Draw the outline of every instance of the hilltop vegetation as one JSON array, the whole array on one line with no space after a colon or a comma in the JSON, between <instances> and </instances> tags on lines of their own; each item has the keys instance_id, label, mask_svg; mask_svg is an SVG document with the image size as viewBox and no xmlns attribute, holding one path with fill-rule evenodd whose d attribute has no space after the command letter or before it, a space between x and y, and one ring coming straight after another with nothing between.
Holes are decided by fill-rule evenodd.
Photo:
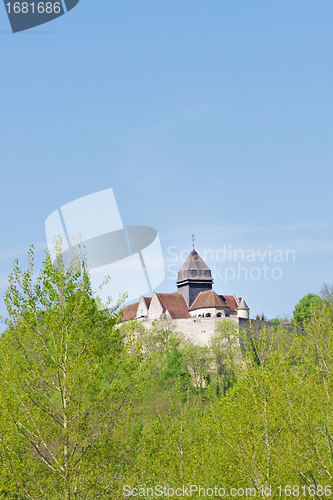
<instances>
[{"instance_id":1,"label":"hilltop vegetation","mask_svg":"<svg viewBox=\"0 0 333 500\"><path fill-rule=\"evenodd\" d=\"M0 427L0 499L85 500L132 498L130 491L142 497L153 498L151 489L158 485L175 489L193 485L220 490L220 498L227 496L231 488L248 488L251 496L262 496L262 489L271 488L271 498L289 497L287 485L296 485L290 496L328 498L333 469L333 404L333 326L332 301L323 301L320 309L312 309L312 316L303 320L303 330L290 332L279 323L256 334L243 333L240 345L233 321L222 321L209 347L194 345L178 334L169 320L161 320L149 331L133 320L122 326L119 310L99 310L92 296L88 274L77 255L68 271L53 267L49 255L37 282L34 278L32 253L28 270L23 273L16 263L5 298L8 310L7 329L0 341L1 372L0 395L1 414ZM199 498L199 494L192 490L192 498Z\"/></svg>"}]
</instances>

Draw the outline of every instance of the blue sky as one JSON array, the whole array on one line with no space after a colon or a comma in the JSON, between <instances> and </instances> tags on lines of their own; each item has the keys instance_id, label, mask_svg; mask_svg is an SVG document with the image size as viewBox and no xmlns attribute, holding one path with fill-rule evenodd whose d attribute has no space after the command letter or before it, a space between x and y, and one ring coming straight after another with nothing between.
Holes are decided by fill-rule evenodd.
<instances>
[{"instance_id":1,"label":"blue sky","mask_svg":"<svg viewBox=\"0 0 333 500\"><path fill-rule=\"evenodd\" d=\"M333 3L328 1L252 0L121 0L81 0L75 9L55 21L26 32L11 34L5 8L0 8L1 79L0 119L1 143L1 190L0 295L4 293L13 260L18 257L24 267L29 244L36 245L36 265L41 265L46 244L44 224L48 215L60 206L82 196L112 187L125 225L144 225L156 228L160 236L167 269L166 279L156 290L168 292L176 289L170 264L181 265L172 254L191 249L191 236L195 233L197 250L207 255L207 262L215 271L215 290L219 293L234 293L245 298L253 315L262 311L269 317L290 313L300 298L309 292L318 293L323 282L332 282L333 261L332 212L333 143L332 136L333 109ZM230 249L254 250L257 256L255 262L246 262L248 280L244 272L237 276L237 262L219 262L216 255L225 245ZM268 250L294 251L295 258L273 264L268 259ZM265 264L275 271L277 279L264 277L262 268ZM225 268L234 269L235 279L225 279ZM248 275L255 266L262 275L254 280Z\"/></svg>"}]
</instances>

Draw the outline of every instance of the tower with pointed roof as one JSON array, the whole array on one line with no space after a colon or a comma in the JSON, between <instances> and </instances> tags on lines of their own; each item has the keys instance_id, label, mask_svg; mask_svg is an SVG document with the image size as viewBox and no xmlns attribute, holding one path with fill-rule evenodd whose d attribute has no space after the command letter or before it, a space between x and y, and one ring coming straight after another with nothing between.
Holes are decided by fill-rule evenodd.
<instances>
[{"instance_id":1,"label":"tower with pointed roof","mask_svg":"<svg viewBox=\"0 0 333 500\"><path fill-rule=\"evenodd\" d=\"M183 295L188 307L190 308L195 300L201 292L212 290L213 278L212 280L211 271L196 251L193 244L192 250L178 273L178 278L177 283L178 293Z\"/></svg>"},{"instance_id":2,"label":"tower with pointed roof","mask_svg":"<svg viewBox=\"0 0 333 500\"><path fill-rule=\"evenodd\" d=\"M195 343L206 345L214 334L219 321L229 318L234 320L237 325L244 324L249 321L249 309L244 299L236 297L236 295L219 295L212 289L213 281L210 269L195 250L193 237L193 246L192 250L178 273L177 286L179 291L171 293L158 293L154 292L152 297L146 297L142 295L139 302L123 307L123 321L134 319L141 321L148 329L157 321L162 318L169 318L173 320L176 331L181 332Z\"/></svg>"}]
</instances>

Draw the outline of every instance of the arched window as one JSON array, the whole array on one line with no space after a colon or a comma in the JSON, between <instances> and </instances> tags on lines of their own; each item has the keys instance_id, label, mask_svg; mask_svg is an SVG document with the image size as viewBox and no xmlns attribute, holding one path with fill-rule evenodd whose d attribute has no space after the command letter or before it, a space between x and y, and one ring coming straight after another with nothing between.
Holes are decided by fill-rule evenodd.
<instances>
[{"instance_id":1,"label":"arched window","mask_svg":"<svg viewBox=\"0 0 333 500\"><path fill-rule=\"evenodd\" d=\"M206 317L211 317L211 315L212 314L208 313L207 312Z\"/></svg>"},{"instance_id":2,"label":"arched window","mask_svg":"<svg viewBox=\"0 0 333 500\"><path fill-rule=\"evenodd\" d=\"M222 316L221 313L216 313L218 314L215 316L220 317Z\"/></svg>"},{"instance_id":3,"label":"arched window","mask_svg":"<svg viewBox=\"0 0 333 500\"><path fill-rule=\"evenodd\" d=\"M198 317L201 317L201 314L199 314Z\"/></svg>"}]
</instances>

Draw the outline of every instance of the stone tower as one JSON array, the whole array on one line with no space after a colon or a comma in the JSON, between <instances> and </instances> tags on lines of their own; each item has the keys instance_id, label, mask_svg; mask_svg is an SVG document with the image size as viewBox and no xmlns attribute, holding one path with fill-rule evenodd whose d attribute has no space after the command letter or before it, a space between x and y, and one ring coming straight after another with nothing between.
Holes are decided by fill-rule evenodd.
<instances>
[{"instance_id":1,"label":"stone tower","mask_svg":"<svg viewBox=\"0 0 333 500\"><path fill-rule=\"evenodd\" d=\"M212 290L213 278L212 280L211 271L198 254L193 247L191 252L178 273L177 288L178 286L178 293L183 295L188 306L190 308L194 301L201 292Z\"/></svg>"}]
</instances>

